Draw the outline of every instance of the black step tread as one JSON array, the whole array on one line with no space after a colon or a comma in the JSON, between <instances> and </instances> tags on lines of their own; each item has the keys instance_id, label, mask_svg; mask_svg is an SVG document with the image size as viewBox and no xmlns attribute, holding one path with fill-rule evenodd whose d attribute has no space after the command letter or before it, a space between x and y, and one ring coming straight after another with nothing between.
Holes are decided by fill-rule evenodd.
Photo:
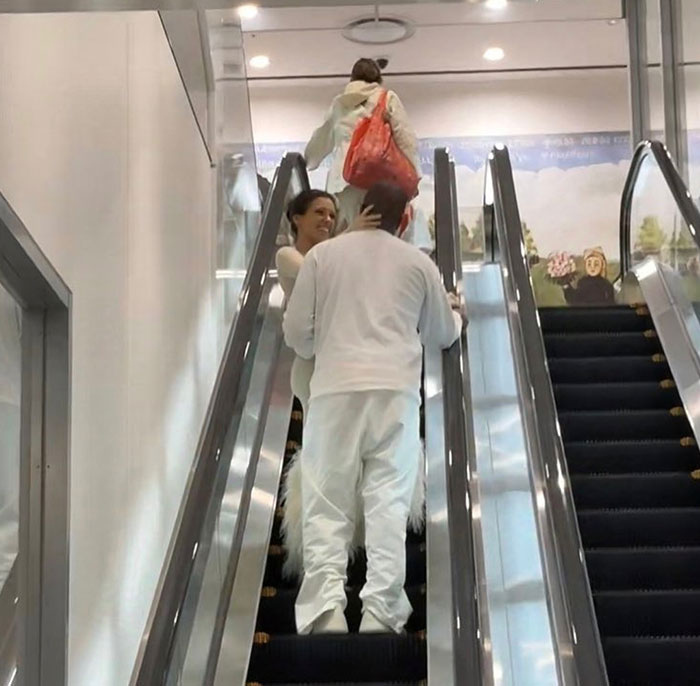
<instances>
[{"instance_id":1,"label":"black step tread","mask_svg":"<svg viewBox=\"0 0 700 686\"><path fill-rule=\"evenodd\" d=\"M688 472L675 473L671 472L662 473L572 475L571 481L576 506L585 509L600 508L682 507L700 506L700 480L693 479Z\"/></svg>"},{"instance_id":2,"label":"black step tread","mask_svg":"<svg viewBox=\"0 0 700 686\"><path fill-rule=\"evenodd\" d=\"M578 522L584 546L588 548L608 548L650 546L700 546L700 507L684 508L595 509L578 511Z\"/></svg>"},{"instance_id":3,"label":"black step tread","mask_svg":"<svg viewBox=\"0 0 700 686\"><path fill-rule=\"evenodd\" d=\"M554 394L558 411L587 411L661 409L669 409L682 404L676 387L663 387L659 381L644 382L598 383L566 383L554 385Z\"/></svg>"},{"instance_id":4,"label":"black step tread","mask_svg":"<svg viewBox=\"0 0 700 686\"><path fill-rule=\"evenodd\" d=\"M661 351L660 342L654 330L628 332L602 332L550 333L543 335L547 356L559 358L605 356L610 357L652 355Z\"/></svg>"},{"instance_id":5,"label":"black step tread","mask_svg":"<svg viewBox=\"0 0 700 686\"><path fill-rule=\"evenodd\" d=\"M670 410L626 410L624 411L599 411L559 412L559 420L564 441L607 440L626 440L652 438L683 438L691 432L687 419L684 414L677 416L673 415Z\"/></svg>"},{"instance_id":6,"label":"black step tread","mask_svg":"<svg viewBox=\"0 0 700 686\"><path fill-rule=\"evenodd\" d=\"M297 589L282 588L280 589L263 589L263 595L260 600L256 631L279 634L292 634L296 632L294 610L294 605L297 594ZM426 608L425 585L406 587L406 592L414 610L406 626L409 633L425 629L426 621ZM359 595L361 588L355 587L347 589L348 604L346 610L346 615L351 633L359 628L361 617L361 601Z\"/></svg>"},{"instance_id":7,"label":"black step tread","mask_svg":"<svg viewBox=\"0 0 700 686\"><path fill-rule=\"evenodd\" d=\"M302 683L296 682L293 684L287 682L283 683L275 683L274 686L357 686L357 682L306 682ZM417 681L403 681L399 682L395 681L371 682L364 682L361 686L425 686L425 680L419 680ZM259 682L247 682L245 686L272 686L272 682L261 683Z\"/></svg>"},{"instance_id":8,"label":"black step tread","mask_svg":"<svg viewBox=\"0 0 700 686\"><path fill-rule=\"evenodd\" d=\"M609 637L603 639L608 674L611 686L637 686L641 684L657 686L697 686L700 682L700 637Z\"/></svg>"},{"instance_id":9,"label":"black step tread","mask_svg":"<svg viewBox=\"0 0 700 686\"><path fill-rule=\"evenodd\" d=\"M700 589L679 590L665 589L663 590L631 590L594 592L594 600L600 633L605 636L657 636L700 635Z\"/></svg>"},{"instance_id":10,"label":"black step tread","mask_svg":"<svg viewBox=\"0 0 700 686\"><path fill-rule=\"evenodd\" d=\"M563 383L589 383L661 381L672 377L668 364L662 358L651 356L625 356L623 357L589 357L567 358L548 358L548 365L552 382L556 384Z\"/></svg>"},{"instance_id":11,"label":"black step tread","mask_svg":"<svg viewBox=\"0 0 700 686\"><path fill-rule=\"evenodd\" d=\"M619 441L569 441L566 445L566 457L570 474L631 472L690 471L700 467L700 454L694 442L682 441L675 438L670 439L639 441L635 440Z\"/></svg>"},{"instance_id":12,"label":"black step tread","mask_svg":"<svg viewBox=\"0 0 700 686\"><path fill-rule=\"evenodd\" d=\"M266 684L317 682L342 679L351 683L391 681L408 681L424 679L427 669L424 637L414 634L401 635L391 634L349 634L345 635L270 635L266 644L254 644L247 680Z\"/></svg>"},{"instance_id":13,"label":"black step tread","mask_svg":"<svg viewBox=\"0 0 700 686\"><path fill-rule=\"evenodd\" d=\"M700 547L678 547L603 548L586 549L586 563L591 587L597 590L656 589L700 589Z\"/></svg>"},{"instance_id":14,"label":"black step tread","mask_svg":"<svg viewBox=\"0 0 700 686\"><path fill-rule=\"evenodd\" d=\"M539 308L539 316L542 330L547 333L560 331L565 332L643 331L653 327L652 318L647 314L641 314L641 308L626 306L613 306L611 307L581 307Z\"/></svg>"}]
</instances>

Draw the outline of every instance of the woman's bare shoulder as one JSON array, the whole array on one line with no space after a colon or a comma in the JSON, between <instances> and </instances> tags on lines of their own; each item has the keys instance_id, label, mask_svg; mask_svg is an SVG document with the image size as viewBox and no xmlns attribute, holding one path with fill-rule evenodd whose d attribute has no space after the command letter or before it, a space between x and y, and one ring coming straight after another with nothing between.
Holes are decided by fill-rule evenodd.
<instances>
[{"instance_id":1,"label":"woman's bare shoulder","mask_svg":"<svg viewBox=\"0 0 700 686\"><path fill-rule=\"evenodd\" d=\"M303 255L292 246L284 246L277 251L275 260L278 271L282 272L286 275L290 275L291 271L295 275L303 261Z\"/></svg>"}]
</instances>

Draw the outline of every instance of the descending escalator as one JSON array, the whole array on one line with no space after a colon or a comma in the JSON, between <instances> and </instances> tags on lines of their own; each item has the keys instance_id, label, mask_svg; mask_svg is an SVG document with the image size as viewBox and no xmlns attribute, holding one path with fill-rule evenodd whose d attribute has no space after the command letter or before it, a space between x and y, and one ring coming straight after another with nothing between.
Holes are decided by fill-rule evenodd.
<instances>
[{"instance_id":1,"label":"descending escalator","mask_svg":"<svg viewBox=\"0 0 700 686\"><path fill-rule=\"evenodd\" d=\"M573 493L610 686L687 686L700 684L700 481L692 479L691 472L700 466L700 455L649 313L645 307L612 307L604 308L541 308L540 317Z\"/></svg>"},{"instance_id":2,"label":"descending escalator","mask_svg":"<svg viewBox=\"0 0 700 686\"><path fill-rule=\"evenodd\" d=\"M296 635L294 608L299 579L288 580L282 575L283 553L280 529L282 513L278 508L273 529L258 612L253 650L248 675L248 684L267 685L294 684L389 684L396 686L418 686L426 677L425 629L426 625L425 536L409 533L407 537L407 569L406 590L414 610L403 635L387 634L357 634L362 611L358 591L364 582L365 562L363 556L350 566L348 572L348 606L346 612L350 635ZM285 460L285 466L299 447L301 439L301 408L296 403L290 423Z\"/></svg>"}]
</instances>

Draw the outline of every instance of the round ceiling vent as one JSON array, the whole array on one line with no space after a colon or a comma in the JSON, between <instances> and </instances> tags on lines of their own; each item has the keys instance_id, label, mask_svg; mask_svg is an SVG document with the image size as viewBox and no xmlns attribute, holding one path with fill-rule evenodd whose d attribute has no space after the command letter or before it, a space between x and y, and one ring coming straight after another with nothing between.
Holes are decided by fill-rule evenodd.
<instances>
[{"instance_id":1,"label":"round ceiling vent","mask_svg":"<svg viewBox=\"0 0 700 686\"><path fill-rule=\"evenodd\" d=\"M411 37L415 31L415 27L405 20L393 17L373 17L360 18L346 26L343 30L343 36L350 41L363 44L382 45L401 42Z\"/></svg>"}]
</instances>

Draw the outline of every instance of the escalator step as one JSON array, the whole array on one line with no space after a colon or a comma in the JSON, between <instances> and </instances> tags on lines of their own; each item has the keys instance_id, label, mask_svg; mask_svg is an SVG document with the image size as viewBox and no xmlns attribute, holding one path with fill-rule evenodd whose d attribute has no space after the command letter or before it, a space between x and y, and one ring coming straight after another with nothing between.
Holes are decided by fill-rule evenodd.
<instances>
[{"instance_id":1,"label":"escalator step","mask_svg":"<svg viewBox=\"0 0 700 686\"><path fill-rule=\"evenodd\" d=\"M629 411L607 411L559 412L559 420L564 441L640 440L666 438L681 438L687 435L690 431L687 419L684 414L675 415L672 410L633 410Z\"/></svg>"},{"instance_id":2,"label":"escalator step","mask_svg":"<svg viewBox=\"0 0 700 686\"><path fill-rule=\"evenodd\" d=\"M598 590L651 589L700 589L700 547L679 547L673 548L660 547L656 548L626 548L590 549L586 551L586 561L591 587Z\"/></svg>"},{"instance_id":3,"label":"escalator step","mask_svg":"<svg viewBox=\"0 0 700 686\"><path fill-rule=\"evenodd\" d=\"M679 636L700 635L700 590L659 590L649 591L630 590L597 592L593 595L600 632L604 636Z\"/></svg>"},{"instance_id":4,"label":"escalator step","mask_svg":"<svg viewBox=\"0 0 700 686\"><path fill-rule=\"evenodd\" d=\"M665 383L652 381L639 383L628 382L622 383L582 383L558 384L554 386L554 393L557 407L560 412L571 411L637 410L646 409L669 409L682 404L676 389Z\"/></svg>"},{"instance_id":5,"label":"escalator step","mask_svg":"<svg viewBox=\"0 0 700 686\"><path fill-rule=\"evenodd\" d=\"M700 467L700 455L693 440L670 439L650 441L569 442L566 445L566 457L570 474L631 472L631 473L671 471L688 472Z\"/></svg>"},{"instance_id":6,"label":"escalator step","mask_svg":"<svg viewBox=\"0 0 700 686\"><path fill-rule=\"evenodd\" d=\"M296 589L280 589L264 588L258 611L257 631L261 632L281 634L291 634L295 633L294 605L297 593ZM406 627L409 632L413 632L425 629L426 621L426 599L424 586L407 587L406 591L414 611ZM359 596L359 588L352 588L347 591L348 603L346 615L351 633L359 628L361 616L361 602Z\"/></svg>"},{"instance_id":7,"label":"escalator step","mask_svg":"<svg viewBox=\"0 0 700 686\"><path fill-rule=\"evenodd\" d=\"M309 682L299 683L297 682L293 684L289 683L280 684L276 683L274 686L357 686L357 683L343 682L315 682L311 683ZM423 680L419 681L400 681L402 682L390 681L365 683L361 686L425 686L426 682ZM247 682L245 686L268 686L271 682L262 683L258 682Z\"/></svg>"},{"instance_id":8,"label":"escalator step","mask_svg":"<svg viewBox=\"0 0 700 686\"><path fill-rule=\"evenodd\" d=\"M608 674L611 686L697 686L700 682L700 637L619 637L605 638L603 642Z\"/></svg>"},{"instance_id":9,"label":"escalator step","mask_svg":"<svg viewBox=\"0 0 700 686\"><path fill-rule=\"evenodd\" d=\"M266 643L254 645L247 680L264 684L337 682L361 683L383 681L391 682L412 681L425 678L427 668L424 636L413 634L402 635L388 634L350 634L341 636L335 635L300 636L294 635L269 636Z\"/></svg>"},{"instance_id":10,"label":"escalator step","mask_svg":"<svg viewBox=\"0 0 700 686\"><path fill-rule=\"evenodd\" d=\"M417 586L426 583L425 545L412 539L407 542L406 552L406 582L407 586ZM284 556L280 547L276 546L274 550L275 554L269 554L263 585L281 588L295 588L299 585L296 579L283 578L282 571ZM349 586L362 586L365 580L366 568L366 560L362 552L353 563L349 566L347 582Z\"/></svg>"},{"instance_id":11,"label":"escalator step","mask_svg":"<svg viewBox=\"0 0 700 686\"><path fill-rule=\"evenodd\" d=\"M599 357L638 356L651 355L662 351L656 332L652 329L645 331L610 333L567 333L545 334L544 339L547 355L556 358Z\"/></svg>"},{"instance_id":12,"label":"escalator step","mask_svg":"<svg viewBox=\"0 0 700 686\"><path fill-rule=\"evenodd\" d=\"M577 475L572 477L572 488L576 506L583 509L665 507L685 507L700 506L700 480L693 479L688 472L678 473L615 474Z\"/></svg>"},{"instance_id":13,"label":"escalator step","mask_svg":"<svg viewBox=\"0 0 700 686\"><path fill-rule=\"evenodd\" d=\"M562 332L566 333L581 332L602 332L643 331L653 328L653 322L645 308L637 307L622 306L602 308L598 307L552 308L540 308L539 313L542 330L547 333Z\"/></svg>"},{"instance_id":14,"label":"escalator step","mask_svg":"<svg viewBox=\"0 0 700 686\"><path fill-rule=\"evenodd\" d=\"M601 357L563 358L549 358L548 365L553 384L568 383L590 383L660 381L670 378L671 374L668 365L663 357L645 356L632 356L619 358Z\"/></svg>"},{"instance_id":15,"label":"escalator step","mask_svg":"<svg viewBox=\"0 0 700 686\"><path fill-rule=\"evenodd\" d=\"M603 510L579 510L578 517L580 531L585 547L597 548L650 546L648 547L665 546L673 547L682 546L700 546L700 507L688 508L609 509Z\"/></svg>"}]
</instances>

